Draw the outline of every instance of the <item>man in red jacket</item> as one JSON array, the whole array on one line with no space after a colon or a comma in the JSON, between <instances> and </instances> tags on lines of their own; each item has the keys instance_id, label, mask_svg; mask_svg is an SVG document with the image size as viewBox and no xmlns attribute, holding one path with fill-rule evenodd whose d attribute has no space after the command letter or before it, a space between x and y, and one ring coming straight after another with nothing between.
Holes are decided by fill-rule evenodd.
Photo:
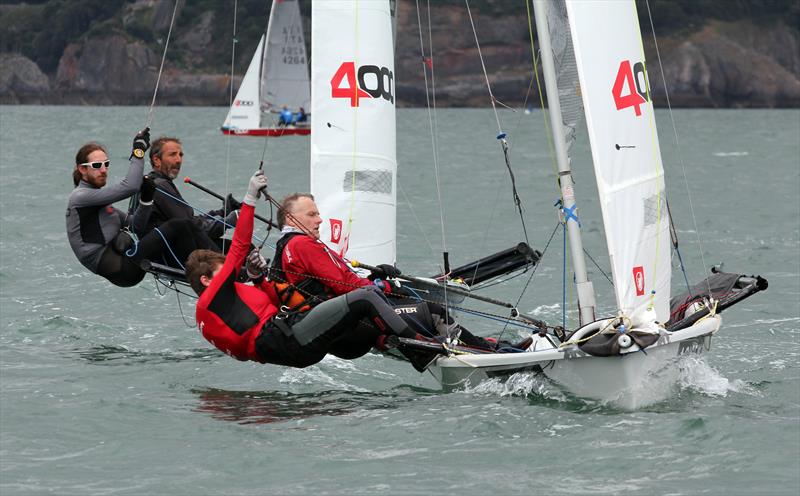
<instances>
[{"instance_id":1,"label":"man in red jacket","mask_svg":"<svg viewBox=\"0 0 800 496\"><path fill-rule=\"evenodd\" d=\"M319 227L323 221L312 195L305 193L295 193L284 198L278 211L278 222L283 234L276 244L272 273L274 278L291 283L306 295L313 295L322 300L374 285L370 279L358 276L341 257L327 247L319 238ZM391 303L396 306L415 306L417 318L415 324L420 333L432 336L430 332L435 325L455 326L460 333L459 338L465 345L486 350L498 349L498 344L475 335L453 321L442 306L435 303L393 299ZM400 276L400 271L391 265L382 264L378 266L382 273L372 275L383 278ZM533 342L530 337L517 344L501 342L499 347L523 351ZM380 336L373 336L372 343L362 334L366 331L362 327L361 343L369 346L377 339L380 344ZM391 287L385 281L375 280L387 294L391 294ZM357 343L351 343L351 349L358 349Z\"/></svg>"},{"instance_id":2,"label":"man in red jacket","mask_svg":"<svg viewBox=\"0 0 800 496\"><path fill-rule=\"evenodd\" d=\"M227 256L208 250L195 250L187 262L187 278L195 291L200 297L196 306L196 320L203 336L216 347L234 358L297 367L304 367L317 363L328 353L338 340L351 332L362 318L371 320L381 332L412 338L417 336L394 311L377 288L364 288L326 301L307 312L280 312L273 286L267 281L260 282L260 287L235 282L246 259L252 237L255 203L266 188L267 180L261 171L257 171L250 180L230 249Z\"/></svg>"}]
</instances>

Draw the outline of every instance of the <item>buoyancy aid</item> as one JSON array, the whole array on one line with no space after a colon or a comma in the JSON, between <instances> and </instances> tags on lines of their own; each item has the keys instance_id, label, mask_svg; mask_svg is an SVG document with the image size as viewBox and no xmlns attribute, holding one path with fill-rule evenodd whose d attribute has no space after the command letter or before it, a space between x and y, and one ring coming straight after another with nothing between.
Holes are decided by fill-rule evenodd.
<instances>
[{"instance_id":1,"label":"buoyancy aid","mask_svg":"<svg viewBox=\"0 0 800 496\"><path fill-rule=\"evenodd\" d=\"M293 312L305 312L320 303L334 296L321 281L306 276L300 283L290 284L282 267L283 252L287 244L294 236L306 235L302 233L286 233L277 241L275 254L269 274L269 280L264 282L273 285L281 305Z\"/></svg>"}]
</instances>

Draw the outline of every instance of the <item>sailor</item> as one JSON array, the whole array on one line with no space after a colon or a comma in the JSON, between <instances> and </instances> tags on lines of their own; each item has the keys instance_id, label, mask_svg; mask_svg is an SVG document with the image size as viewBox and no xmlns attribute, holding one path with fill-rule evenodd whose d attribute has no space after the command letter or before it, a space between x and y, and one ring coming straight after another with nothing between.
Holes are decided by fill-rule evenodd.
<instances>
[{"instance_id":1,"label":"sailor","mask_svg":"<svg viewBox=\"0 0 800 496\"><path fill-rule=\"evenodd\" d=\"M102 276L117 286L128 287L138 284L146 275L138 263L143 259L154 260L168 255L178 257L182 263L193 250L204 246L193 243L191 235L193 226L183 221L170 222L161 226L159 231L144 235L144 228L151 210L155 186L152 180L143 177L144 155L149 146L149 129L147 128L135 136L126 177L116 184L106 185L110 162L106 150L102 145L92 142L83 145L77 153L73 173L74 190L70 193L66 215L66 229L71 248L80 262L92 272ZM130 197L140 192L139 207L133 216L114 208L113 203Z\"/></svg>"},{"instance_id":2,"label":"sailor","mask_svg":"<svg viewBox=\"0 0 800 496\"><path fill-rule=\"evenodd\" d=\"M331 349L336 340L350 332L362 318L368 318L383 332L401 336L414 337L414 333L400 317L396 315L381 293L375 289L364 289L328 300L308 311L288 312L285 307L279 310L278 299L271 285L264 283L261 287L235 282L249 252L253 228L255 201L266 192L267 180L261 171L257 171L250 180L231 248L226 256L207 250L198 250L191 255L187 265L187 279L199 297L196 307L196 319L202 335L218 348L233 358L303 368L319 362Z\"/></svg>"},{"instance_id":3,"label":"sailor","mask_svg":"<svg viewBox=\"0 0 800 496\"><path fill-rule=\"evenodd\" d=\"M283 106L281 111L279 115L279 120L278 122L279 126L288 126L294 124L294 117L293 113L289 110L287 106Z\"/></svg>"},{"instance_id":4,"label":"sailor","mask_svg":"<svg viewBox=\"0 0 800 496\"><path fill-rule=\"evenodd\" d=\"M299 109L297 113L294 117L294 123L297 124L304 124L308 122L308 117L303 107L299 107Z\"/></svg>"},{"instance_id":5,"label":"sailor","mask_svg":"<svg viewBox=\"0 0 800 496\"><path fill-rule=\"evenodd\" d=\"M189 219L197 227L195 235L198 245L207 246L220 251L224 244L222 238L224 234L226 225L235 226L241 204L229 194L222 209L209 211L207 215L196 216L193 209L183 198L173 181L180 173L184 154L181 141L177 138L163 136L156 139L153 143L149 153L152 170L150 174L159 190L154 199L153 210L145 231L148 232L167 221L174 219Z\"/></svg>"},{"instance_id":6,"label":"sailor","mask_svg":"<svg viewBox=\"0 0 800 496\"><path fill-rule=\"evenodd\" d=\"M413 308L414 314L403 313L420 333L430 332L430 328L439 328L439 335L447 332L448 326L452 328L449 333L461 331L459 338L465 345L486 350L494 350L500 347L511 347L517 349L526 349L532 341L530 337L518 344L503 342L497 343L474 335L462 326L456 323L442 306L431 302L409 304L409 300L401 295L392 293L392 286L384 281L388 278L395 278L402 273L395 267L387 264L378 265L369 278L359 277L343 259L327 247L319 238L319 229L322 219L312 195L307 193L294 193L284 198L278 210L278 223L282 234L276 245L272 271L273 277L290 283L306 294L312 295L319 300L347 293L356 289L373 285L382 289L390 298L391 303L400 311L406 307ZM377 340L377 347L381 347L381 336L374 336Z\"/></svg>"}]
</instances>

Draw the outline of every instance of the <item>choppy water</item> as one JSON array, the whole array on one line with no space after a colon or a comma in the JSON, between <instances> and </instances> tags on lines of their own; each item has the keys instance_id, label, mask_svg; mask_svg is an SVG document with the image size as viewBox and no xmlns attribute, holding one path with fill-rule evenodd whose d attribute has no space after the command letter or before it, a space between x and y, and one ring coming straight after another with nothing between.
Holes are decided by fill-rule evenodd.
<instances>
[{"instance_id":1,"label":"choppy water","mask_svg":"<svg viewBox=\"0 0 800 496\"><path fill-rule=\"evenodd\" d=\"M237 362L213 350L193 327L193 300L158 293L151 279L132 289L119 289L82 269L70 252L63 229L73 155L83 142L97 139L110 147L114 180L122 176L132 136L145 123L145 108L0 107L0 492L4 495L65 494L501 494L798 494L800 487L800 119L799 111L685 110L675 112L684 174L665 111L658 115L671 204L692 283L703 277L701 250L706 265L724 262L726 270L760 274L770 280L770 290L724 313L724 325L707 356L685 358L674 371L677 385L653 406L631 412L573 397L545 379L525 374L446 395L432 379L397 361L371 354L352 363L332 358L304 371ZM523 239L491 113L481 110L449 110L439 112L441 195L446 204L444 238L455 265L509 246ZM186 153L184 172L202 184L241 196L264 151L274 196L308 188L308 140L293 138L268 141L223 137L218 131L225 108L158 108L153 133L181 136ZM425 275L437 270L443 240L425 111L404 109L398 113L399 204L398 265L408 273ZM511 139L511 155L531 243L542 250L556 224L556 192L541 116L504 113L501 117ZM519 307L538 317L557 323L562 319L562 243L557 234ZM606 272L608 265L585 139L574 162L587 249ZM597 268L590 266L602 311L612 310L611 288ZM519 277L491 290L494 297L516 301L527 279ZM185 186L185 197L202 208L217 208L213 200ZM497 331L493 322L467 318L470 328L485 335ZM702 235L697 239L687 191Z\"/></svg>"}]
</instances>

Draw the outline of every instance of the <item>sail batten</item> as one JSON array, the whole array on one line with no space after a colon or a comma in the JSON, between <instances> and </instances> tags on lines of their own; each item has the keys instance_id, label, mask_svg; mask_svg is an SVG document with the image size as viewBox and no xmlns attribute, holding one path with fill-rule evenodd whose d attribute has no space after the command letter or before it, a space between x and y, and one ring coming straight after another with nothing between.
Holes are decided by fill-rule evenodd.
<instances>
[{"instance_id":1,"label":"sail batten","mask_svg":"<svg viewBox=\"0 0 800 496\"><path fill-rule=\"evenodd\" d=\"M669 317L670 280L671 276L668 214L665 205L664 175L652 103L650 99L638 20L633 0L596 0L591 2L567 1L567 10L581 85L581 90L611 265L619 312L635 321L655 320L666 322Z\"/></svg>"}]
</instances>

